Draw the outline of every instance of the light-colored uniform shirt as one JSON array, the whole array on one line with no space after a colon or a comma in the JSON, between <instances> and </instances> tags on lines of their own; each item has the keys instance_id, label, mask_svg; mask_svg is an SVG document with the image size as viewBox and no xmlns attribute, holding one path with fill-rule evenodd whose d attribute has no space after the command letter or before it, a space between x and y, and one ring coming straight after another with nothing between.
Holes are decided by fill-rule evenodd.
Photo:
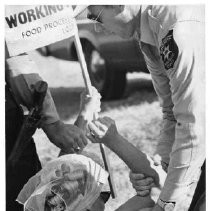
<instances>
[{"instance_id":1,"label":"light-colored uniform shirt","mask_svg":"<svg viewBox=\"0 0 210 211\"><path fill-rule=\"evenodd\" d=\"M6 61L5 73L6 79L9 83L13 92L17 102L22 105L26 107L30 110L32 108L33 104L33 91L34 93L33 87L35 83L41 80L43 80L40 76L39 68L30 56L30 55L26 54L20 55L13 57L10 58L6 47L5 52L5 63ZM50 124L55 122L59 120L59 118L54 102L50 93L49 88L43 103L42 114L44 118L43 119L42 125L46 124Z\"/></svg>"},{"instance_id":2,"label":"light-colored uniform shirt","mask_svg":"<svg viewBox=\"0 0 210 211\"><path fill-rule=\"evenodd\" d=\"M151 6L145 5L141 7L141 18L140 27L137 31L139 39L138 40L146 61L147 66L151 74L154 87L159 98L162 109L163 117L163 127L160 133L158 147L158 152L162 158L162 164L167 166L167 177L159 198L165 201L179 201L188 190L191 183L199 177L201 167L205 158L205 45L204 41L205 37L205 31L204 17L205 13L204 6L200 5L182 6Z\"/></svg>"}]
</instances>

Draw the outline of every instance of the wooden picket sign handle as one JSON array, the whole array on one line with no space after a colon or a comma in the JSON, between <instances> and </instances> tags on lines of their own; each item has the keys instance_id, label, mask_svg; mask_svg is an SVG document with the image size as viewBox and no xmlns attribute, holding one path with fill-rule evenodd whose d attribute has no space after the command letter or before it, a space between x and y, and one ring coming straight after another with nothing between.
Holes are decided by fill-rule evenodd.
<instances>
[{"instance_id":1,"label":"wooden picket sign handle","mask_svg":"<svg viewBox=\"0 0 210 211\"><path fill-rule=\"evenodd\" d=\"M83 52L82 47L78 33L77 31L74 36L74 42L76 47L77 53L82 71L82 73L86 89L88 94L91 96L91 83L88 71L87 66ZM105 147L101 142L100 144L100 148L102 156L106 171L109 173L109 177L108 180L110 188L112 198L116 198L116 191L113 180L113 176L111 170L110 165L107 154L106 155Z\"/></svg>"},{"instance_id":2,"label":"wooden picket sign handle","mask_svg":"<svg viewBox=\"0 0 210 211\"><path fill-rule=\"evenodd\" d=\"M86 89L87 89L88 94L92 95L91 90L91 82L90 80L88 71L87 66L83 52L82 47L78 33L75 33L74 38L74 42L76 47L77 53L79 60L80 65L82 70L82 73Z\"/></svg>"}]
</instances>

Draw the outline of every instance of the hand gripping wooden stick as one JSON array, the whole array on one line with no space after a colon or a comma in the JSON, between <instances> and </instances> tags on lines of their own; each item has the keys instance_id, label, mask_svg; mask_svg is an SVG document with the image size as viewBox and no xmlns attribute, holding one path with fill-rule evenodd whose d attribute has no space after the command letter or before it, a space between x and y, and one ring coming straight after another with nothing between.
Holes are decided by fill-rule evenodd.
<instances>
[{"instance_id":1,"label":"hand gripping wooden stick","mask_svg":"<svg viewBox=\"0 0 210 211\"><path fill-rule=\"evenodd\" d=\"M76 47L77 53L82 71L82 76L83 74L84 81L88 94L91 95L91 82L89 76L85 59L82 48L78 33L79 32L76 32L74 38L74 42ZM109 173L109 177L108 180L110 188L112 198L116 198L116 190L114 185L112 172L110 166L107 154L106 155L105 147L104 145L100 143L100 148L102 156L106 171Z\"/></svg>"}]
</instances>

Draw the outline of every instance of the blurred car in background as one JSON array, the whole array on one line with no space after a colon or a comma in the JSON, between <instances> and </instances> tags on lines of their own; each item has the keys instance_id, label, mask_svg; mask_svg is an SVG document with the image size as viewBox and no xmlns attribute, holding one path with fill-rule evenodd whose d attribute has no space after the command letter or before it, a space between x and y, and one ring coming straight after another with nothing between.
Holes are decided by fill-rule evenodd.
<instances>
[{"instance_id":1,"label":"blurred car in background","mask_svg":"<svg viewBox=\"0 0 210 211\"><path fill-rule=\"evenodd\" d=\"M126 72L148 72L143 56L136 40L134 39L123 39L118 36L104 31L96 32L95 28L95 24L99 24L85 18L87 11L85 11L77 18L77 22L79 33L81 43L86 61L88 70L92 84L92 85L96 87L101 94L104 100L118 99L122 97L124 93L126 86ZM67 60L72 61L78 61L78 59L74 42L72 38L70 38L51 44L40 49L43 55L50 56L54 56L58 58Z\"/></svg>"}]
</instances>

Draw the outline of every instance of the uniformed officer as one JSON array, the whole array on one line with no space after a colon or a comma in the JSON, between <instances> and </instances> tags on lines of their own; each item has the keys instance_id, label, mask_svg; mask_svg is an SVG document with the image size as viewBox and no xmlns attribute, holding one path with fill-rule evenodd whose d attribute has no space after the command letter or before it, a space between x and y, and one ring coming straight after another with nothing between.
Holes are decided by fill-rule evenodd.
<instances>
[{"instance_id":1,"label":"uniformed officer","mask_svg":"<svg viewBox=\"0 0 210 211\"><path fill-rule=\"evenodd\" d=\"M200 173L200 169L205 159L205 56L205 41L204 6L198 5L175 6L149 5L137 6L139 5L90 5L75 8L75 16L77 15L87 7L89 12L88 17L96 21L101 23L101 27L124 38L128 38L135 37L144 55L147 66L150 72L155 90L160 100L163 116L163 127L160 132L158 147L158 152L161 157L161 164L167 173L167 177L163 188L153 211L162 210L173 210L176 205L186 194L191 184L199 178ZM142 195L149 192L150 184L145 184L144 179L137 183L136 189L142 193ZM140 183L148 187L148 190L142 191ZM136 175L131 174L134 179Z\"/></svg>"},{"instance_id":2,"label":"uniformed officer","mask_svg":"<svg viewBox=\"0 0 210 211\"><path fill-rule=\"evenodd\" d=\"M9 58L7 49L6 48L5 63L6 87L5 91L6 97L6 161L8 159L17 139L21 127L23 122L23 111L20 105L23 105L30 110L33 105L33 86L37 81L42 80L39 74L39 69L29 55L25 54ZM87 139L84 131L75 125L71 124L66 124L61 121L58 114L49 90L48 90L44 100L42 112L43 120L41 124L41 127L51 142L61 149L65 153L73 153L77 150L85 147L87 143ZM14 211L21 210L24 208L15 201L19 192L28 179L41 169L41 165L38 157L33 139L32 137L20 158L18 163L14 166L7 166L6 173L6 211ZM92 97L83 97L83 100L81 108L76 124L80 124L81 121L91 121L91 117L94 112L98 112L100 108L100 96L94 88Z\"/></svg>"}]
</instances>

